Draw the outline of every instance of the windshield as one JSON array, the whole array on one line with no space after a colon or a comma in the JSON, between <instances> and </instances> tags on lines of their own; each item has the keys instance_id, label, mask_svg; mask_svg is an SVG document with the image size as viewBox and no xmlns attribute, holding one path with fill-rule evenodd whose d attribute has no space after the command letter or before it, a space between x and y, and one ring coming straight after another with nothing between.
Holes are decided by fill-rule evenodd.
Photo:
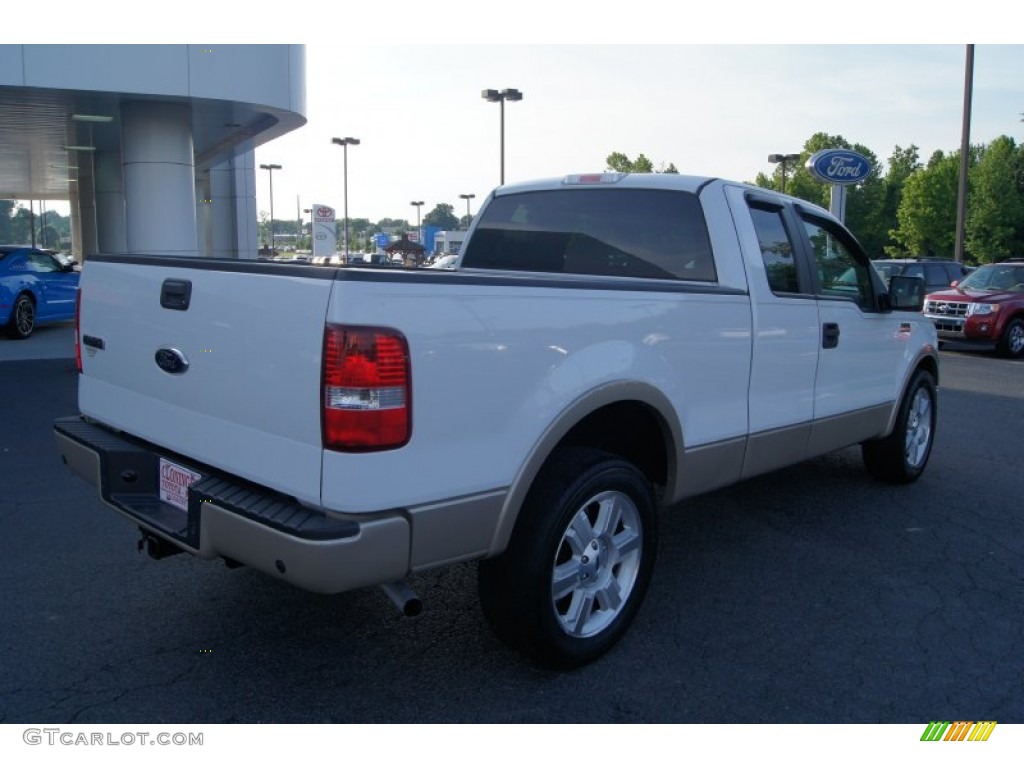
<instances>
[{"instance_id":1,"label":"windshield","mask_svg":"<svg viewBox=\"0 0 1024 768\"><path fill-rule=\"evenodd\" d=\"M1005 264L982 265L959 283L958 288L983 291L1019 291L1024 290L1024 264L1015 265Z\"/></svg>"}]
</instances>

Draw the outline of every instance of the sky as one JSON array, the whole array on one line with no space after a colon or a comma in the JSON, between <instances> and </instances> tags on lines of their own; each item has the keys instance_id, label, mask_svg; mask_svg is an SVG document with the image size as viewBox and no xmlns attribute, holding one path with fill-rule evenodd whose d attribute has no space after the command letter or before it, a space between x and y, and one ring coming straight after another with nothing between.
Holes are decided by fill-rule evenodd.
<instances>
[{"instance_id":1,"label":"sky","mask_svg":"<svg viewBox=\"0 0 1024 768\"><path fill-rule=\"evenodd\" d=\"M658 167L672 163L682 172L752 182L759 172L772 173L768 154L798 152L813 134L822 131L868 147L883 163L897 146L917 145L923 162L936 150L955 151L960 147L966 42L976 44L970 141L984 144L1003 134L1024 142L1024 47L1017 22L997 0L972 0L968 14L903 0L860 0L855 7L831 7L816 0L674 5L658 0L611 4L603 0L517 0L515 4L491 5L472 0L384 0L340 5L327 9L256 2L244 14L201 0L176 0L173 13L133 31L131 42L196 43L206 30L215 43L303 43L306 57L306 126L256 148L257 211L270 211L269 176L259 164L282 165L274 174L274 215L290 219L317 203L344 210L343 151L331 137L355 137L362 143L348 148L348 211L351 218L417 220L411 201L423 201L422 216L443 202L464 216L468 193L473 214L500 180L500 106L481 99L482 89L517 88L524 100L505 104L506 182L605 170L608 154L645 155ZM66 42L123 43L121 31L105 22L104 4L116 16L122 6L109 0L95 0L91 30L76 24ZM62 42L59 31L50 29L38 40L32 31L18 30L16 42Z\"/></svg>"},{"instance_id":2,"label":"sky","mask_svg":"<svg viewBox=\"0 0 1024 768\"><path fill-rule=\"evenodd\" d=\"M452 44L350 45L314 41L306 44L307 125L256 149L257 164L281 164L274 174L275 218L294 218L298 205L326 204L343 209L343 152L330 138L355 137L362 143L348 148L348 211L351 218L405 218L415 224L414 200L424 200L423 215L440 203L450 203L459 217L467 212L460 194L474 194L473 213L500 179L500 105L481 99L481 89L517 88L524 99L505 104L505 182L605 170L608 154L621 151L632 159L643 153L657 166L672 163L683 173L752 181L759 172L772 173L768 154L800 152L809 137L822 131L868 147L883 163L897 146L917 145L923 162L936 150L957 151L961 140L966 45L957 44L820 45L690 44L460 44L454 35ZM971 142L984 144L1005 133L1019 142L1024 138L1024 45L975 44ZM257 169L257 210L269 210L269 174Z\"/></svg>"}]
</instances>

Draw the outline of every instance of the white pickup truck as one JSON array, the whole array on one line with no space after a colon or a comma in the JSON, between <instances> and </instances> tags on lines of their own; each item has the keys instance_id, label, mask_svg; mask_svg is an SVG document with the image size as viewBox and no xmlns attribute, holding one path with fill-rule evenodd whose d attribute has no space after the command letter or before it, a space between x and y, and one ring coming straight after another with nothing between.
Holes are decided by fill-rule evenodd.
<instances>
[{"instance_id":1,"label":"white pickup truck","mask_svg":"<svg viewBox=\"0 0 1024 768\"><path fill-rule=\"evenodd\" d=\"M479 591L485 615L500 638L543 664L571 668L606 652L626 630L645 595L655 558L657 510L681 499L858 443L870 474L887 481L912 482L926 467L935 432L938 376L936 331L922 316L923 283L896 277L887 290L852 236L824 210L795 199L739 183L678 175L594 174L503 186L482 206L455 270L301 266L245 261L119 255L90 258L82 272L77 328L80 414L55 423L57 446L68 466L97 486L103 499L141 528L143 543L154 557L183 552L248 565L307 589L327 593L380 585L411 613L419 605L405 581L410 575L460 561L479 560Z\"/></svg>"}]
</instances>

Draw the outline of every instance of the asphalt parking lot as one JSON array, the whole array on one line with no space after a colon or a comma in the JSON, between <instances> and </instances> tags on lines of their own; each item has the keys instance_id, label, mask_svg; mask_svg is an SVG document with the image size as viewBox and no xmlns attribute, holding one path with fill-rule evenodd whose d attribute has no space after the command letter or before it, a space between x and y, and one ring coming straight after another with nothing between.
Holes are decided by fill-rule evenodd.
<instances>
[{"instance_id":1,"label":"asphalt parking lot","mask_svg":"<svg viewBox=\"0 0 1024 768\"><path fill-rule=\"evenodd\" d=\"M418 619L402 619L378 589L332 596L310 595L256 572L180 556L157 562L136 552L136 529L101 503L92 488L62 467L53 445L52 420L77 410L70 329L66 326L40 329L27 343L0 339L0 590L5 628L1 634L0 721L7 723L634 722L697 723L921 723L937 720L1024 722L1024 538L1021 519L1024 460L1024 364L974 352L943 350L938 434L929 469L918 483L905 487L881 486L863 472L858 449L846 450L689 501L663 514L660 549L652 588L631 632L612 653L589 667L565 675L536 669L498 643L488 632L476 601L475 565L460 565L414 579L426 607Z\"/></svg>"}]
</instances>

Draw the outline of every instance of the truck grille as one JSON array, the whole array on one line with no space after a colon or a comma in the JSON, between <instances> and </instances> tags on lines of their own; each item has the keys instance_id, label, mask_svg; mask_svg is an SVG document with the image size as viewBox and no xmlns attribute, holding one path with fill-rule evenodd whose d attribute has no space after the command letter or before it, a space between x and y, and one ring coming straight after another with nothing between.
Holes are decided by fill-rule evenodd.
<instances>
[{"instance_id":1,"label":"truck grille","mask_svg":"<svg viewBox=\"0 0 1024 768\"><path fill-rule=\"evenodd\" d=\"M925 304L925 317L933 321L938 333L945 337L957 336L962 338L965 320L969 303L928 299Z\"/></svg>"},{"instance_id":2,"label":"truck grille","mask_svg":"<svg viewBox=\"0 0 1024 768\"><path fill-rule=\"evenodd\" d=\"M929 299L926 303L925 309L926 315L938 317L957 317L962 318L966 316L969 304L966 302L954 302L942 300L933 300Z\"/></svg>"}]
</instances>

